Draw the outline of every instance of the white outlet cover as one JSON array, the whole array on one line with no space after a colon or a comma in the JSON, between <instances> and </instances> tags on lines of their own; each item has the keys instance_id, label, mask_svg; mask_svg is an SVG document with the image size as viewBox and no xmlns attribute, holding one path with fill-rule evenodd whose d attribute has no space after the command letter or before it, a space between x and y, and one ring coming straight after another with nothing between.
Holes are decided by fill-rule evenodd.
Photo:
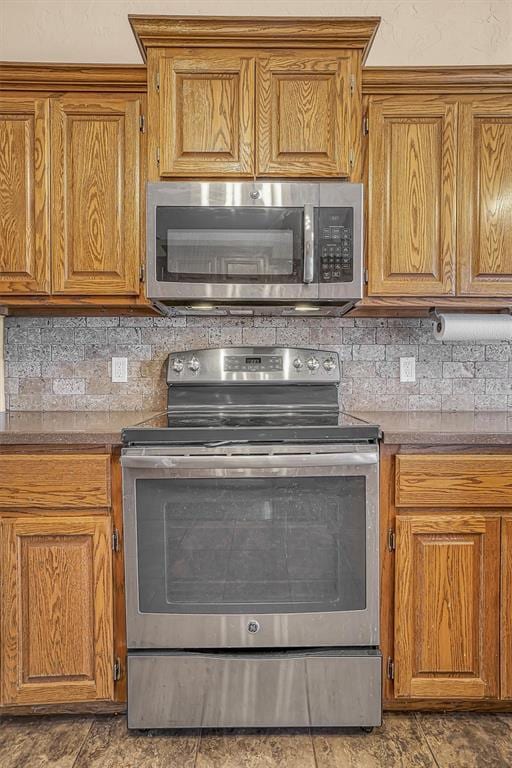
<instances>
[{"instance_id":1,"label":"white outlet cover","mask_svg":"<svg viewBox=\"0 0 512 768\"><path fill-rule=\"evenodd\" d=\"M415 357L400 357L400 381L403 383L412 382L416 382L415 363Z\"/></svg>"},{"instance_id":2,"label":"white outlet cover","mask_svg":"<svg viewBox=\"0 0 512 768\"><path fill-rule=\"evenodd\" d=\"M123 357L113 357L112 359L111 376L112 382L121 383L126 383L128 379L127 358Z\"/></svg>"}]
</instances>

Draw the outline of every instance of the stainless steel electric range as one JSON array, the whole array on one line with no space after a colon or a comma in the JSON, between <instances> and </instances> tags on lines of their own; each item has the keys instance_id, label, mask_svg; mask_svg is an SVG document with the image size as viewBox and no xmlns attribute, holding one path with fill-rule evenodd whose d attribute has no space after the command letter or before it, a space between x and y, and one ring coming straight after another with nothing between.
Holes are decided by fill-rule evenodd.
<instances>
[{"instance_id":1,"label":"stainless steel electric range","mask_svg":"<svg viewBox=\"0 0 512 768\"><path fill-rule=\"evenodd\" d=\"M128 664L128 723L131 728L245 726L374 726L381 721L381 658L379 649L378 458L378 427L338 411L339 360L334 352L294 348L242 347L172 353L168 361L168 411L123 433L123 474Z\"/></svg>"}]
</instances>

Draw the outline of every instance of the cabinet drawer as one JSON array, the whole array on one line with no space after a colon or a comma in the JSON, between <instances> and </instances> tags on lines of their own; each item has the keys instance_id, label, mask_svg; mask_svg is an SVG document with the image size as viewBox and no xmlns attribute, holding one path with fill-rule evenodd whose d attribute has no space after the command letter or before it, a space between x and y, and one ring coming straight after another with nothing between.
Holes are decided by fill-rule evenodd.
<instances>
[{"instance_id":1,"label":"cabinet drawer","mask_svg":"<svg viewBox=\"0 0 512 768\"><path fill-rule=\"evenodd\" d=\"M110 506L110 473L109 468L110 456L106 454L87 455L73 454L52 455L30 454L3 454L0 459L0 508L38 507L43 508L64 508L73 507L80 508Z\"/></svg>"},{"instance_id":2,"label":"cabinet drawer","mask_svg":"<svg viewBox=\"0 0 512 768\"><path fill-rule=\"evenodd\" d=\"M437 455L401 455L396 457L396 506L426 507L430 506L497 507L512 506L512 456L498 455Z\"/></svg>"}]
</instances>

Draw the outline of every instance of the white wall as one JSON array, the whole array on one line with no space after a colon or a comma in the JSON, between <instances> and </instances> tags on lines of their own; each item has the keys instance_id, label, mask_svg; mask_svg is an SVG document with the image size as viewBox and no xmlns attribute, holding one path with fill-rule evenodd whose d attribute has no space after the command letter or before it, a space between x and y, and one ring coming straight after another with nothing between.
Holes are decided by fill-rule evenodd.
<instances>
[{"instance_id":1,"label":"white wall","mask_svg":"<svg viewBox=\"0 0 512 768\"><path fill-rule=\"evenodd\" d=\"M478 0L421 0L401 2L394 0L353 1L339 0L0 0L0 60L55 62L97 62L140 63L141 59L127 20L128 13L162 14L324 16L379 15L382 21L368 61L368 65L465 65L512 64L512 0L485 2Z\"/></svg>"}]
</instances>

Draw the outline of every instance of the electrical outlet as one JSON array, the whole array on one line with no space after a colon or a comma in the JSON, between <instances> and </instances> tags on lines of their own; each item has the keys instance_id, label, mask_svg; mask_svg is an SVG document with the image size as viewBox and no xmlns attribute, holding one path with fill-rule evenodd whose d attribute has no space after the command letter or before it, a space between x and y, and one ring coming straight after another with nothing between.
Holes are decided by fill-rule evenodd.
<instances>
[{"instance_id":1,"label":"electrical outlet","mask_svg":"<svg viewBox=\"0 0 512 768\"><path fill-rule=\"evenodd\" d=\"M112 382L123 383L127 382L128 378L127 358L123 357L112 357L111 374Z\"/></svg>"},{"instance_id":2,"label":"electrical outlet","mask_svg":"<svg viewBox=\"0 0 512 768\"><path fill-rule=\"evenodd\" d=\"M400 381L404 383L407 382L416 382L415 363L415 357L401 357L400 360Z\"/></svg>"}]
</instances>

